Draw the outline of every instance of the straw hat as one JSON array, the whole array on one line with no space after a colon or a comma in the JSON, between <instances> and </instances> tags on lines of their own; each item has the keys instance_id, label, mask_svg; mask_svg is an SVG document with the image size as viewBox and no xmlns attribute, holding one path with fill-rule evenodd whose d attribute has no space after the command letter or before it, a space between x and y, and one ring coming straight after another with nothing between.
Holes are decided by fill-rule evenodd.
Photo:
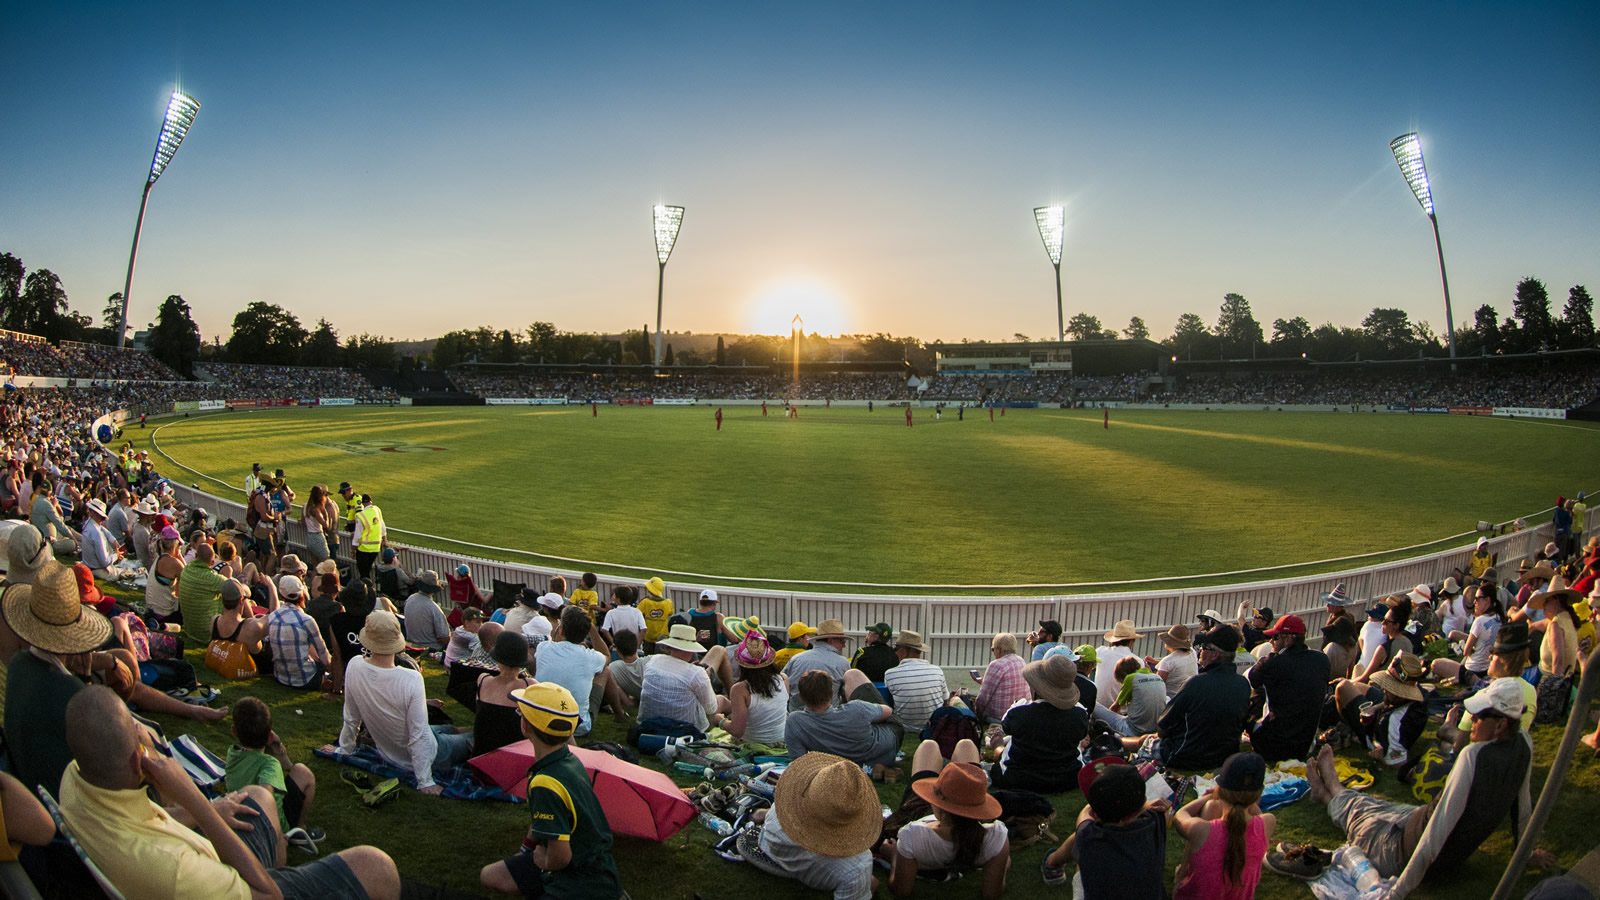
<instances>
[{"instance_id":1,"label":"straw hat","mask_svg":"<svg viewBox=\"0 0 1600 900\"><path fill-rule=\"evenodd\" d=\"M1116 623L1111 631L1105 634L1104 638L1108 643L1118 641L1133 640L1139 637L1135 624L1132 620L1121 620Z\"/></svg>"},{"instance_id":2,"label":"straw hat","mask_svg":"<svg viewBox=\"0 0 1600 900\"><path fill-rule=\"evenodd\" d=\"M1168 632L1163 633L1158 636L1162 643L1170 649L1175 650L1187 650L1192 648L1192 643L1190 629L1184 624L1176 624L1170 628Z\"/></svg>"},{"instance_id":3,"label":"straw hat","mask_svg":"<svg viewBox=\"0 0 1600 900\"><path fill-rule=\"evenodd\" d=\"M134 513L141 515L157 515L160 511L156 500L152 494L143 498L134 506Z\"/></svg>"},{"instance_id":4,"label":"straw hat","mask_svg":"<svg viewBox=\"0 0 1600 900\"><path fill-rule=\"evenodd\" d=\"M1519 585L1523 585L1535 579L1543 579L1547 580L1553 578L1555 574L1554 570L1547 561L1541 561L1524 572L1518 581Z\"/></svg>"},{"instance_id":5,"label":"straw hat","mask_svg":"<svg viewBox=\"0 0 1600 900\"><path fill-rule=\"evenodd\" d=\"M307 574L308 569L304 562L295 554L285 554L281 559L279 563L279 568L280 574L288 574L300 576Z\"/></svg>"},{"instance_id":6,"label":"straw hat","mask_svg":"<svg viewBox=\"0 0 1600 900\"><path fill-rule=\"evenodd\" d=\"M12 585L5 590L3 597L3 613L7 623L21 639L44 651L60 654L73 654L91 651L105 642L111 634L111 625L104 616L81 602L73 569L51 560L41 567L33 584Z\"/></svg>"},{"instance_id":7,"label":"straw hat","mask_svg":"<svg viewBox=\"0 0 1600 900\"><path fill-rule=\"evenodd\" d=\"M881 804L869 778L859 765L838 756L813 750L790 764L778 782L774 804L781 812L783 830L802 848L828 857L849 857L868 850L882 832Z\"/></svg>"},{"instance_id":8,"label":"straw hat","mask_svg":"<svg viewBox=\"0 0 1600 900\"><path fill-rule=\"evenodd\" d=\"M1534 595L1530 600L1530 604L1542 597L1546 603L1552 600L1560 600L1570 605L1580 601L1585 598L1581 592L1570 587L1562 575L1557 574L1552 579L1546 592Z\"/></svg>"},{"instance_id":9,"label":"straw hat","mask_svg":"<svg viewBox=\"0 0 1600 900\"><path fill-rule=\"evenodd\" d=\"M919 780L912 785L912 789L932 806L962 817L984 821L995 819L1001 814L1001 803L987 792L987 777L982 769L972 763L952 762L944 767L936 778Z\"/></svg>"},{"instance_id":10,"label":"straw hat","mask_svg":"<svg viewBox=\"0 0 1600 900\"><path fill-rule=\"evenodd\" d=\"M760 668L772 664L776 654L759 629L751 629L746 632L743 639L733 651L734 659L742 669Z\"/></svg>"},{"instance_id":11,"label":"straw hat","mask_svg":"<svg viewBox=\"0 0 1600 900\"><path fill-rule=\"evenodd\" d=\"M699 644L696 639L696 630L692 625L684 624L675 624L670 627L669 636L656 641L657 645L677 650L696 654L705 652L706 648Z\"/></svg>"},{"instance_id":12,"label":"straw hat","mask_svg":"<svg viewBox=\"0 0 1600 900\"><path fill-rule=\"evenodd\" d=\"M358 634L358 639L362 645L371 652L377 654L394 654L405 650L406 641L398 620L394 614L384 610L375 610L367 616L364 627Z\"/></svg>"},{"instance_id":13,"label":"straw hat","mask_svg":"<svg viewBox=\"0 0 1600 900\"><path fill-rule=\"evenodd\" d=\"M828 619L819 623L816 638L820 640L842 638L846 637L842 620L834 619Z\"/></svg>"},{"instance_id":14,"label":"straw hat","mask_svg":"<svg viewBox=\"0 0 1600 900\"><path fill-rule=\"evenodd\" d=\"M1076 683L1077 665L1064 655L1054 655L1025 665L1022 672L1024 679L1033 691L1036 698L1064 711L1076 705L1080 699L1080 693Z\"/></svg>"},{"instance_id":15,"label":"straw hat","mask_svg":"<svg viewBox=\"0 0 1600 900\"><path fill-rule=\"evenodd\" d=\"M1420 658L1413 654L1402 651L1385 671L1374 674L1371 679L1372 683L1389 693L1413 701L1422 701L1424 697L1423 693L1416 683L1423 675L1423 666Z\"/></svg>"},{"instance_id":16,"label":"straw hat","mask_svg":"<svg viewBox=\"0 0 1600 900\"><path fill-rule=\"evenodd\" d=\"M918 632L906 629L902 629L898 634L895 643L896 648L901 647L913 650L922 651L926 649L926 645L923 636Z\"/></svg>"}]
</instances>

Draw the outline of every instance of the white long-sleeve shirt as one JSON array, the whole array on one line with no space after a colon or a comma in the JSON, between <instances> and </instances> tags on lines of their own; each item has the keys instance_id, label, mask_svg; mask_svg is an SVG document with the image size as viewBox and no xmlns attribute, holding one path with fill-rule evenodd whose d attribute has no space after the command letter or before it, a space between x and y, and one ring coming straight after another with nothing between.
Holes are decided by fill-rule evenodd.
<instances>
[{"instance_id":1,"label":"white long-sleeve shirt","mask_svg":"<svg viewBox=\"0 0 1600 900\"><path fill-rule=\"evenodd\" d=\"M85 521L82 533L82 541L80 546L81 560L90 570L101 570L110 568L116 561L116 543L111 534L100 524L90 518Z\"/></svg>"},{"instance_id":2,"label":"white long-sleeve shirt","mask_svg":"<svg viewBox=\"0 0 1600 900\"><path fill-rule=\"evenodd\" d=\"M432 768L438 746L428 724L423 679L417 671L402 666L384 667L373 665L366 657L355 657L347 666L344 685L343 723L339 740L339 751L349 753L356 751L359 728L365 724L381 757L393 765L412 768L419 790L433 785Z\"/></svg>"}]
</instances>

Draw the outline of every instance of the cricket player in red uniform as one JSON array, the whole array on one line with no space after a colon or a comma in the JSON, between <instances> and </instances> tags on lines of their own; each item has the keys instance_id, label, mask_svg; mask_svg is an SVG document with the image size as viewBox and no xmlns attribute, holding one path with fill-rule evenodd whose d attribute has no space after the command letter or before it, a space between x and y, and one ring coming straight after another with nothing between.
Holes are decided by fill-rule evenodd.
<instances>
[{"instance_id":1,"label":"cricket player in red uniform","mask_svg":"<svg viewBox=\"0 0 1600 900\"><path fill-rule=\"evenodd\" d=\"M592 417L597 417L598 413L597 408L597 401L591 400L592 412Z\"/></svg>"},{"instance_id":2,"label":"cricket player in red uniform","mask_svg":"<svg viewBox=\"0 0 1600 900\"><path fill-rule=\"evenodd\" d=\"M763 418L764 416L765 418L768 414L767 404L765 400L763 400L761 406Z\"/></svg>"},{"instance_id":3,"label":"cricket player in red uniform","mask_svg":"<svg viewBox=\"0 0 1600 900\"><path fill-rule=\"evenodd\" d=\"M907 406L905 417L906 415L906 427L913 427L913 415L911 407Z\"/></svg>"},{"instance_id":4,"label":"cricket player in red uniform","mask_svg":"<svg viewBox=\"0 0 1600 900\"><path fill-rule=\"evenodd\" d=\"M723 410L719 407L716 411L715 415L716 425L716 430L720 432L723 419Z\"/></svg>"},{"instance_id":5,"label":"cricket player in red uniform","mask_svg":"<svg viewBox=\"0 0 1600 900\"><path fill-rule=\"evenodd\" d=\"M1104 413L1103 426L1105 430L1109 430L1109 408L1105 408Z\"/></svg>"}]
</instances>

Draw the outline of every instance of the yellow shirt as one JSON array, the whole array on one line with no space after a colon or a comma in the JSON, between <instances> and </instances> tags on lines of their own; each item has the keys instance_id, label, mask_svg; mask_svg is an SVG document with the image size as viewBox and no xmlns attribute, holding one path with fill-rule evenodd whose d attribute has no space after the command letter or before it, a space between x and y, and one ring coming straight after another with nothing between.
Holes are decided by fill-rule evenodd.
<instances>
[{"instance_id":1,"label":"yellow shirt","mask_svg":"<svg viewBox=\"0 0 1600 900\"><path fill-rule=\"evenodd\" d=\"M151 801L143 790L108 790L91 785L82 778L77 761L70 763L62 778L60 804L64 819L85 851L115 887L126 897L202 898L251 898L250 888L237 871L221 862L209 839L176 821L162 808Z\"/></svg>"},{"instance_id":2,"label":"yellow shirt","mask_svg":"<svg viewBox=\"0 0 1600 900\"><path fill-rule=\"evenodd\" d=\"M570 603L592 612L599 606L599 596L597 591L580 588L574 590L569 598Z\"/></svg>"},{"instance_id":3,"label":"yellow shirt","mask_svg":"<svg viewBox=\"0 0 1600 900\"><path fill-rule=\"evenodd\" d=\"M1586 503L1574 501L1572 510L1573 522L1571 528L1572 534L1576 537L1584 532L1587 507Z\"/></svg>"},{"instance_id":4,"label":"yellow shirt","mask_svg":"<svg viewBox=\"0 0 1600 900\"><path fill-rule=\"evenodd\" d=\"M639 601L636 605L645 618L646 630L642 640L653 643L659 640L669 632L669 618L674 614L675 609L672 600L649 597Z\"/></svg>"},{"instance_id":5,"label":"yellow shirt","mask_svg":"<svg viewBox=\"0 0 1600 900\"><path fill-rule=\"evenodd\" d=\"M774 659L774 666L780 672L782 672L792 657L810 648L802 646L787 646L776 652Z\"/></svg>"},{"instance_id":6,"label":"yellow shirt","mask_svg":"<svg viewBox=\"0 0 1600 900\"><path fill-rule=\"evenodd\" d=\"M1469 559L1469 572L1473 578L1481 578L1483 574L1493 563L1494 559L1494 555L1490 553L1485 553L1481 554L1474 552Z\"/></svg>"}]
</instances>

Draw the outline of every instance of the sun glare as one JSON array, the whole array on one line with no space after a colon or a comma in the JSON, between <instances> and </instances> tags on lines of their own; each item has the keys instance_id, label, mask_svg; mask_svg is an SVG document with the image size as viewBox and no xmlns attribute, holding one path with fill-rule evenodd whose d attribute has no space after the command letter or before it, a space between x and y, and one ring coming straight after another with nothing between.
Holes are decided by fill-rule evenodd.
<instances>
[{"instance_id":1,"label":"sun glare","mask_svg":"<svg viewBox=\"0 0 1600 900\"><path fill-rule=\"evenodd\" d=\"M767 287L751 301L748 318L749 328L752 332L762 334L787 334L796 313L802 318L805 332L831 336L846 333L848 324L846 311L842 299L832 287L812 279L793 279Z\"/></svg>"}]
</instances>

